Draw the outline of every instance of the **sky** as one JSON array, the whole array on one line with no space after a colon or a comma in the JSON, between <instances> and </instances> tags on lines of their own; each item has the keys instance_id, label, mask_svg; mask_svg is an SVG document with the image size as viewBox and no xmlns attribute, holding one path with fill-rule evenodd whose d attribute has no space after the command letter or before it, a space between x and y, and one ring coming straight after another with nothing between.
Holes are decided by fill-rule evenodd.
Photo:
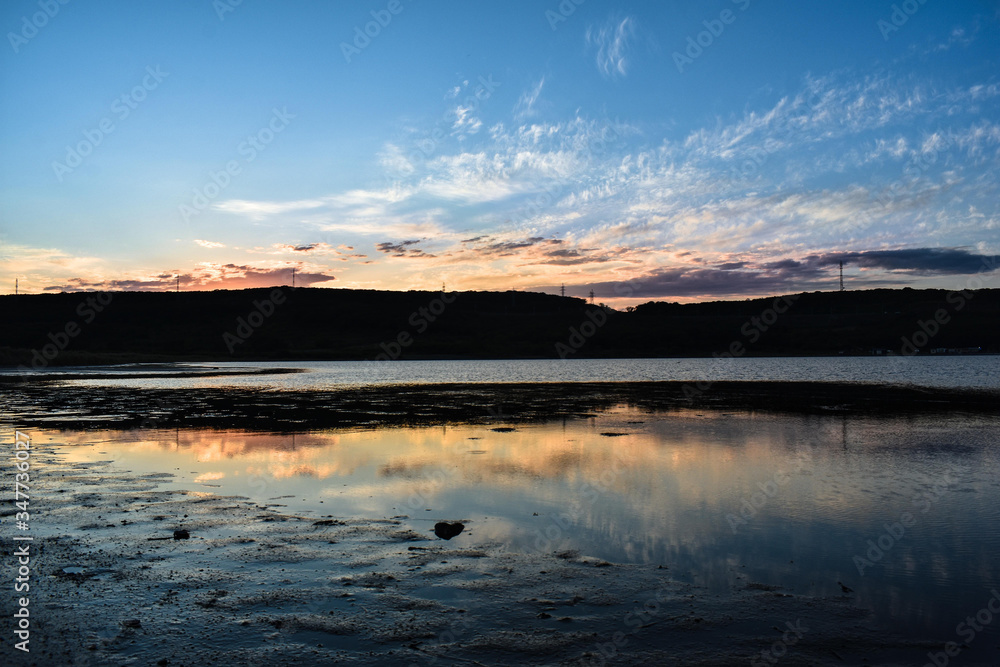
<instances>
[{"instance_id":1,"label":"sky","mask_svg":"<svg viewBox=\"0 0 1000 667\"><path fill-rule=\"evenodd\" d=\"M7 0L0 5L0 149L0 292L38 293L97 290L207 290L290 284L293 269L298 286L380 289L531 290L585 296L619 307L655 300L688 302L837 289L840 261L847 289L1000 287L994 258L1000 250L1000 1L848 0L841 2L734 0L603 2L598 0L443 2L400 0L361 2L198 0L155 1Z\"/></svg>"}]
</instances>

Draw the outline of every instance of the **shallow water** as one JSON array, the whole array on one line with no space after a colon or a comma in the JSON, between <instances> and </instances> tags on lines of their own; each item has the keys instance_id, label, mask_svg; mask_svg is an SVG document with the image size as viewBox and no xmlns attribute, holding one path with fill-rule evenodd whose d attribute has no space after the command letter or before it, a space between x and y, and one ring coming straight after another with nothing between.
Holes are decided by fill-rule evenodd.
<instances>
[{"instance_id":1,"label":"shallow water","mask_svg":"<svg viewBox=\"0 0 1000 667\"><path fill-rule=\"evenodd\" d=\"M769 380L886 383L900 383L939 387L1000 388L1000 355L967 356L764 358L741 358L513 360L361 361L283 362L221 362L209 364L140 364L112 367L83 367L48 369L52 373L94 375L93 379L70 380L74 384L89 386L124 386L142 388L193 388L229 386L278 390L319 390L350 386L434 383L686 381L765 381ZM273 368L299 368L306 372L283 375L177 378L125 378L120 376L138 372L165 374L218 368L221 372ZM14 369L0 372L17 373Z\"/></svg>"},{"instance_id":2,"label":"shallow water","mask_svg":"<svg viewBox=\"0 0 1000 667\"><path fill-rule=\"evenodd\" d=\"M654 415L620 408L590 418L516 426L504 433L482 425L268 434L222 431L46 432L38 436L72 446L72 457L84 461L112 459L134 473L170 472L176 476L164 486L247 496L255 501L318 517L407 517L405 524L428 535L437 520L463 520L467 529L452 541L458 546L499 543L519 552L575 551L614 562L650 563L668 567L672 576L717 591L748 582L798 594L829 597L842 595L839 581L854 590L849 595L872 613L876 629L910 638L961 641L955 625L985 607L1000 578L1000 456L997 449L1000 421L993 417L828 417L682 410ZM996 656L1000 614L962 655ZM926 652L913 656L914 664L926 662Z\"/></svg>"}]
</instances>

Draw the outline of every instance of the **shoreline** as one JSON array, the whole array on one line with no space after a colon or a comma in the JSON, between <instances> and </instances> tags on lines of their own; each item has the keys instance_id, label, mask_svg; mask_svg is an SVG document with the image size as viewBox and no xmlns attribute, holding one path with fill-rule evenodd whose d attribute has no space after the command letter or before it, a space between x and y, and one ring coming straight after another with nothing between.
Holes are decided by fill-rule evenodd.
<instances>
[{"instance_id":1,"label":"shoreline","mask_svg":"<svg viewBox=\"0 0 1000 667\"><path fill-rule=\"evenodd\" d=\"M303 364L337 362L354 363L377 362L371 356L287 357L235 357L221 360L217 357L195 355L189 356L129 355L125 358L113 353L105 355L89 354L81 358L70 355L70 361L54 359L41 371L30 369L31 374L40 375L63 368L109 368L133 365L144 365L169 367L182 364L210 366L221 362L253 364L262 363ZM911 354L894 353L890 354L833 351L815 352L792 350L782 352L749 350L738 358L751 359L824 359L843 358L876 359L896 357L905 358L956 358L1000 356L1000 351L986 350L975 352L919 352ZM521 356L484 356L473 354L411 354L392 360L404 362L437 361L548 361L565 360L557 355ZM631 356L627 355L609 356L587 356L581 348L572 359L584 361L666 360L718 359L717 352L682 354ZM30 355L17 362L4 361L0 366L0 378L17 371L31 363ZM32 350L17 350L25 354Z\"/></svg>"},{"instance_id":2,"label":"shoreline","mask_svg":"<svg viewBox=\"0 0 1000 667\"><path fill-rule=\"evenodd\" d=\"M0 390L5 385L24 385L30 383L49 383L76 380L111 379L170 379L260 376L292 374L306 372L306 369L292 368L285 368L242 370L225 370L218 367L213 367L202 370L197 370L170 372L126 372L102 375L95 373L63 373L51 371L46 372L36 371L12 373L0 373Z\"/></svg>"}]
</instances>

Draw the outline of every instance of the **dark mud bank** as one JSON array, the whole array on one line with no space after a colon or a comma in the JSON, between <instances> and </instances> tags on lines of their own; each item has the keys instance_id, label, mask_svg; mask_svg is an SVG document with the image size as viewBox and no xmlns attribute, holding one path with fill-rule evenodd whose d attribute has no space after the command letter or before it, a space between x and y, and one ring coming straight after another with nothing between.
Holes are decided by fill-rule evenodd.
<instances>
[{"instance_id":1,"label":"dark mud bank","mask_svg":"<svg viewBox=\"0 0 1000 667\"><path fill-rule=\"evenodd\" d=\"M684 382L469 384L398 385L295 392L224 388L184 389L145 389L73 386L56 382L0 387L0 392L15 422L51 428L142 428L198 427L285 430L343 427L539 421L556 418L579 416L623 404L646 410L699 409L738 409L827 414L871 413L914 414L962 412L984 414L1000 414L1000 393L988 391L851 383L796 382Z\"/></svg>"}]
</instances>

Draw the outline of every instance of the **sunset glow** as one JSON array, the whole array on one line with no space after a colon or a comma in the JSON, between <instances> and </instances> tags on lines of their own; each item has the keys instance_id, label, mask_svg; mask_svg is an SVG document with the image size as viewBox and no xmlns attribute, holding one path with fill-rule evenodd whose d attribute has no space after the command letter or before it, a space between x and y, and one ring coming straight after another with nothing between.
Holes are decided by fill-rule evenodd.
<instances>
[{"instance_id":1,"label":"sunset glow","mask_svg":"<svg viewBox=\"0 0 1000 667\"><path fill-rule=\"evenodd\" d=\"M290 284L293 268L297 285L383 289L532 290L587 296L620 306L656 299L687 301L835 288L840 261L849 287L953 287L995 268L984 261L1000 249L997 171L1000 154L997 10L988 3L914 3L914 13L897 16L883 3L772 6L740 0L729 3L646 3L622 10L604 3L493 3L447 7L401 1L391 14L384 3L150 3L119 5L67 4L35 31L24 27L36 5L4 2L0 20L10 33L4 63L1 269L2 290L32 293L85 290L197 290Z\"/></svg>"}]
</instances>

